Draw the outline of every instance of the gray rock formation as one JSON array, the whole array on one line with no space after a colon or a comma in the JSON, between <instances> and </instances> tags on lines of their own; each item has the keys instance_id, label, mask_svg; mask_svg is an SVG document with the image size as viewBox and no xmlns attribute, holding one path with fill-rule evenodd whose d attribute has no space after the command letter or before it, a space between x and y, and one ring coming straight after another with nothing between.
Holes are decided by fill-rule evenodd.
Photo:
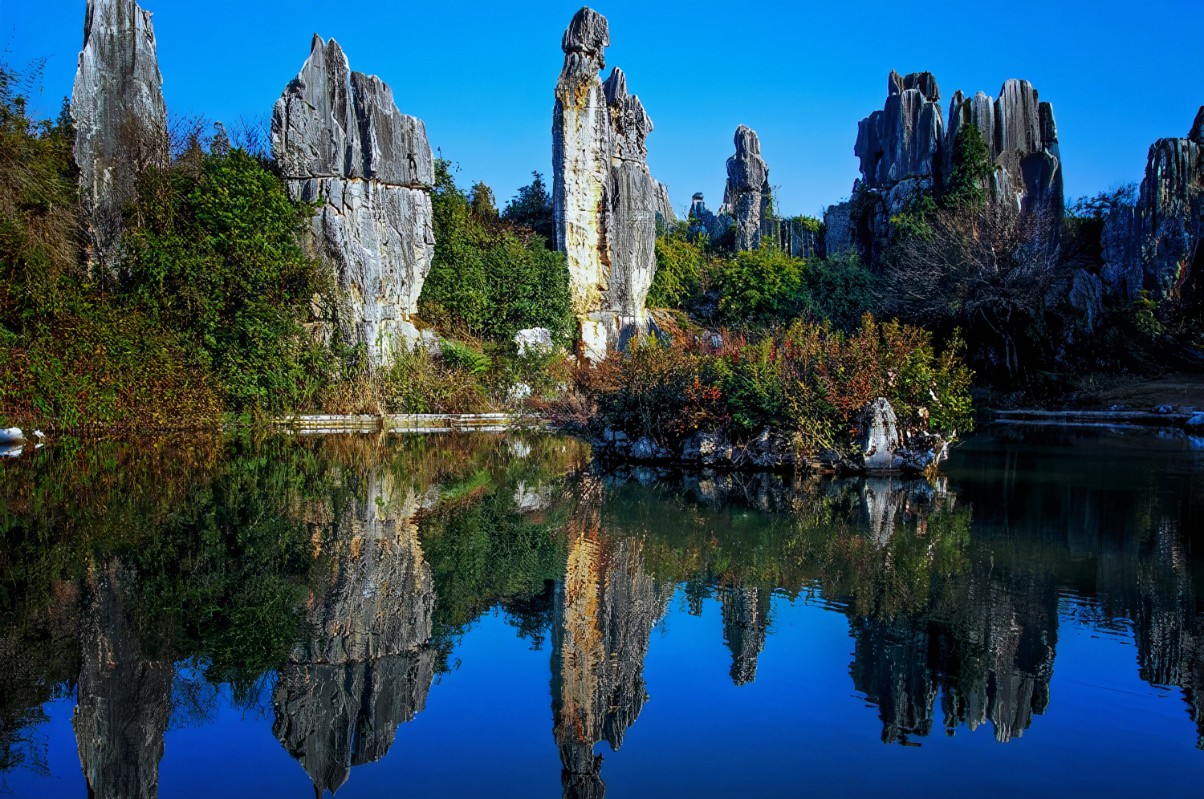
<instances>
[{"instance_id":1,"label":"gray rock formation","mask_svg":"<svg viewBox=\"0 0 1204 799\"><path fill-rule=\"evenodd\" d=\"M430 190L434 180L433 156L422 120L399 112L390 88L378 78L351 71L346 55L333 39L327 43L315 35L309 59L276 104L271 127L272 148L293 199L321 203L312 224L311 245L315 254L332 264L343 296L338 333L347 344L366 344L372 364L387 365L400 349L411 347L418 334L408 318L414 311L435 250Z\"/></svg>"},{"instance_id":2,"label":"gray rock formation","mask_svg":"<svg viewBox=\"0 0 1204 799\"><path fill-rule=\"evenodd\" d=\"M860 421L861 435L859 449L862 455L864 468L868 471L887 471L893 468L895 452L902 447L896 415L889 401L884 398L879 398L867 406Z\"/></svg>"},{"instance_id":3,"label":"gray rock formation","mask_svg":"<svg viewBox=\"0 0 1204 799\"><path fill-rule=\"evenodd\" d=\"M125 208L136 199L137 179L146 168L165 168L170 160L166 113L151 15L132 0L87 0L83 45L73 88L71 110L76 133L74 152L80 171L80 197L84 213L89 269L113 272Z\"/></svg>"},{"instance_id":4,"label":"gray rock formation","mask_svg":"<svg viewBox=\"0 0 1204 799\"><path fill-rule=\"evenodd\" d=\"M688 216L689 230L690 235L695 236L705 233L712 242L720 238L726 230L728 220L720 217L706 207L703 193L699 192L694 194Z\"/></svg>"},{"instance_id":5,"label":"gray rock formation","mask_svg":"<svg viewBox=\"0 0 1204 799\"><path fill-rule=\"evenodd\" d=\"M657 214L664 214L666 191L651 176L646 163L646 138L654 127L637 96L628 95L624 73L615 68L604 84L598 75L605 65L604 52L610 41L606 18L585 7L575 15L561 42L566 60L556 88L553 129L554 209L557 248L566 253L574 308L579 318L583 355L592 362L602 359L609 349L620 348L647 325L644 302L655 272L655 243Z\"/></svg>"},{"instance_id":6,"label":"gray rock formation","mask_svg":"<svg viewBox=\"0 0 1204 799\"><path fill-rule=\"evenodd\" d=\"M1201 280L1199 273L1204 266L1204 174L1204 107L1200 108L1187 138L1166 138L1158 140L1150 148L1139 196L1135 207L1122 206L1108 215L1101 238L1105 265L1101 273L1110 291L1125 299L1134 299L1140 290L1145 289L1157 300L1182 299L1184 292L1192 282Z\"/></svg>"},{"instance_id":7,"label":"gray rock formation","mask_svg":"<svg viewBox=\"0 0 1204 799\"><path fill-rule=\"evenodd\" d=\"M761 155L760 143L756 132L741 124L734 135L735 154L727 160L727 182L720 215L729 215L735 223L735 250L740 251L754 250L759 246L763 230L763 223L768 221L767 207L769 202L768 168Z\"/></svg>"},{"instance_id":8,"label":"gray rock formation","mask_svg":"<svg viewBox=\"0 0 1204 799\"><path fill-rule=\"evenodd\" d=\"M904 210L920 191L939 190L951 174L957 135L968 124L979 129L996 169L988 190L992 202L1007 203L1027 212L1044 209L1060 218L1063 205L1063 186L1059 144L1051 104L1039 101L1037 91L1025 80L1007 80L996 99L980 92L970 98L957 91L951 101L947 130L939 107L940 93L932 73L915 73L902 77L893 71L888 80L888 95L883 110L876 111L860 123L854 153L860 160L861 179L853 187L857 215L846 228L830 226L828 252L839 252L845 245L844 231L850 231L864 259L871 264L890 233L890 218ZM837 205L828 210L832 216L845 213ZM1050 226L1056 235L1057 224Z\"/></svg>"},{"instance_id":9,"label":"gray rock formation","mask_svg":"<svg viewBox=\"0 0 1204 799\"><path fill-rule=\"evenodd\" d=\"M159 765L164 753L164 737L171 711L171 690L174 673L172 663L145 658L137 634L127 618L119 595L123 574L120 565L115 563L87 577L81 625L81 647L82 663L77 689L78 702L73 720L80 761L88 787L88 796L100 799L153 799L158 796Z\"/></svg>"},{"instance_id":10,"label":"gray rock formation","mask_svg":"<svg viewBox=\"0 0 1204 799\"><path fill-rule=\"evenodd\" d=\"M824 257L830 257L854 254L857 252L856 239L853 221L851 217L852 211L851 203L847 202L832 205L825 209L823 220L826 231L824 239Z\"/></svg>"},{"instance_id":11,"label":"gray rock formation","mask_svg":"<svg viewBox=\"0 0 1204 799\"><path fill-rule=\"evenodd\" d=\"M658 201L658 207L657 214L658 220L663 226L677 222L677 218L672 206L668 188L666 185L657 181Z\"/></svg>"},{"instance_id":12,"label":"gray rock formation","mask_svg":"<svg viewBox=\"0 0 1204 799\"><path fill-rule=\"evenodd\" d=\"M1058 138L1051 103L1039 101L1038 93L1028 81L1012 79L1005 82L996 100L980 92L968 100L959 90L950 103L948 134L944 149L945 169L951 170L956 136L963 125L972 124L979 129L990 151L990 156L997 169L992 181L991 195L996 201L1012 203L1020 210L1050 209L1060 216L1063 205L1063 184Z\"/></svg>"},{"instance_id":13,"label":"gray rock formation","mask_svg":"<svg viewBox=\"0 0 1204 799\"><path fill-rule=\"evenodd\" d=\"M337 790L348 778L353 767L378 760L386 754L400 725L422 710L433 679L437 654L430 646L435 596L431 569L424 559L413 518L425 501L384 473L370 475L338 518L315 518L315 523L338 530L325 582L307 602L312 637L295 648L274 691L275 736L305 769L319 792Z\"/></svg>"}]
</instances>

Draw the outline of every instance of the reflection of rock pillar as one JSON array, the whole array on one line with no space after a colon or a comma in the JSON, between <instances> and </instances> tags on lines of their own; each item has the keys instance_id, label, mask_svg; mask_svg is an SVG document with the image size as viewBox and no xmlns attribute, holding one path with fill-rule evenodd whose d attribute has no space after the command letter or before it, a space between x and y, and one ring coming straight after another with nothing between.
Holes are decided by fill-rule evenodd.
<instances>
[{"instance_id":1,"label":"reflection of rock pillar","mask_svg":"<svg viewBox=\"0 0 1204 799\"><path fill-rule=\"evenodd\" d=\"M370 477L365 498L356 501L340 521L326 586L309 598L309 621L315 630L313 638L295 649L274 691L275 735L308 772L318 793L337 790L348 778L352 767L378 760L388 752L398 727L423 709L434 675L435 651L428 647L435 597L430 566L425 562L412 518L419 505L413 494L398 502L391 481Z\"/></svg>"},{"instance_id":2,"label":"reflection of rock pillar","mask_svg":"<svg viewBox=\"0 0 1204 799\"><path fill-rule=\"evenodd\" d=\"M653 628L666 611L673 587L658 587L644 570L640 544L629 541L607 542L599 531L601 483L591 480L582 485L582 502L570 525L570 544L563 587L557 595L553 621L552 687L555 739L561 753L563 790L566 797L602 797L606 791L600 776L601 757L593 754L593 746L604 739L617 751L629 726L636 720L646 699L643 668Z\"/></svg>"},{"instance_id":3,"label":"reflection of rock pillar","mask_svg":"<svg viewBox=\"0 0 1204 799\"><path fill-rule=\"evenodd\" d=\"M904 619L892 620L860 619L853 624L855 643L854 662L850 670L855 688L879 707L879 716L883 723L882 741L908 744L910 735L926 736L931 730L937 685L928 666L928 637L924 622Z\"/></svg>"},{"instance_id":4,"label":"reflection of rock pillar","mask_svg":"<svg viewBox=\"0 0 1204 799\"><path fill-rule=\"evenodd\" d=\"M115 563L103 571L94 571L87 580L81 629L82 666L78 686L78 701L73 722L81 763L91 796L100 799L147 799L158 795L159 764L164 752L164 735L169 719L173 670L171 662L152 662L143 658L139 642L123 612L119 596L120 566Z\"/></svg>"},{"instance_id":5,"label":"reflection of rock pillar","mask_svg":"<svg viewBox=\"0 0 1204 799\"><path fill-rule=\"evenodd\" d=\"M731 678L737 686L755 681L758 657L764 647L767 631L772 592L754 587L738 587L722 591L721 596L725 643L732 652Z\"/></svg>"}]
</instances>

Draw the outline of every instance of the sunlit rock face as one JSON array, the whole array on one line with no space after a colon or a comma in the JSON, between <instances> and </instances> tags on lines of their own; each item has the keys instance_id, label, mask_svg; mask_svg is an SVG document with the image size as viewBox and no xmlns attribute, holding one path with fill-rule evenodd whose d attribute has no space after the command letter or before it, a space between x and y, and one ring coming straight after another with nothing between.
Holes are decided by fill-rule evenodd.
<instances>
[{"instance_id":1,"label":"sunlit rock face","mask_svg":"<svg viewBox=\"0 0 1204 799\"><path fill-rule=\"evenodd\" d=\"M1200 108L1187 138L1162 138L1151 145L1136 207L1117 208L1106 219L1102 243L1106 262L1102 274L1112 291L1123 298L1132 299L1144 288L1156 299L1188 299L1200 302L1201 284L1204 280L1204 196L1204 107Z\"/></svg>"},{"instance_id":2,"label":"sunlit rock face","mask_svg":"<svg viewBox=\"0 0 1204 799\"><path fill-rule=\"evenodd\" d=\"M768 168L761 155L761 145L756 132L741 124L734 135L735 154L727 160L727 180L723 205L719 215L729 215L735 223L735 248L740 251L755 250L760 244L763 224L766 220L769 195Z\"/></svg>"},{"instance_id":3,"label":"sunlit rock face","mask_svg":"<svg viewBox=\"0 0 1204 799\"><path fill-rule=\"evenodd\" d=\"M151 799L158 796L159 764L164 752L164 737L171 711L172 663L146 659L135 631L128 620L120 598L121 566L115 563L90 575L85 584L80 624L82 664L77 689L78 702L73 721L79 755L90 797L101 799Z\"/></svg>"},{"instance_id":4,"label":"sunlit rock face","mask_svg":"<svg viewBox=\"0 0 1204 799\"><path fill-rule=\"evenodd\" d=\"M566 59L557 85L553 124L553 195L557 248L566 252L574 309L579 319L584 356L593 362L602 359L609 349L620 348L646 326L645 300L655 272L655 244L657 216L666 217L667 190L651 176L646 161L646 139L654 125L637 96L628 94L625 74L616 68L604 83L599 76L605 65L604 52L610 41L607 19L585 7L575 15L561 42Z\"/></svg>"},{"instance_id":5,"label":"sunlit rock face","mask_svg":"<svg viewBox=\"0 0 1204 799\"><path fill-rule=\"evenodd\" d=\"M166 168L170 159L165 106L151 14L140 8L134 0L87 0L83 50L79 56L71 104L75 135L74 155L80 170L80 197L85 219L85 234L90 268L115 271L116 246L122 229L122 210L135 200L139 176L148 168Z\"/></svg>"},{"instance_id":6,"label":"sunlit rock face","mask_svg":"<svg viewBox=\"0 0 1204 799\"><path fill-rule=\"evenodd\" d=\"M567 797L602 797L605 791L600 775L601 757L593 754L594 746L605 739L615 751L621 746L626 731L638 717L646 699L643 669L653 628L666 613L674 586L659 586L645 570L640 544L629 540L610 541L600 532L601 485L591 480L582 491L582 503L569 527L571 539L563 586L556 599L553 618L552 690L555 740L561 752L563 793Z\"/></svg>"},{"instance_id":7,"label":"sunlit rock face","mask_svg":"<svg viewBox=\"0 0 1204 799\"><path fill-rule=\"evenodd\" d=\"M309 58L275 105L271 128L272 148L293 199L321 203L311 225L310 249L333 267L342 296L337 333L348 344L365 344L373 364L385 365L416 340L416 331L408 316L416 312L418 299L434 255L434 233L430 193L434 180L433 156L422 120L399 112L391 89L377 77L351 71L347 57L337 42L315 36Z\"/></svg>"},{"instance_id":8,"label":"sunlit rock face","mask_svg":"<svg viewBox=\"0 0 1204 799\"><path fill-rule=\"evenodd\" d=\"M435 672L436 652L429 646L435 597L431 569L424 559L412 518L424 500L382 475L370 475L350 505L331 518L314 521L335 531L333 551L319 555L328 559L329 571L321 588L312 594L307 604L312 637L294 649L274 691L275 736L302 765L320 791L335 791L348 779L352 767L378 760L388 752L398 727L423 709Z\"/></svg>"}]
</instances>

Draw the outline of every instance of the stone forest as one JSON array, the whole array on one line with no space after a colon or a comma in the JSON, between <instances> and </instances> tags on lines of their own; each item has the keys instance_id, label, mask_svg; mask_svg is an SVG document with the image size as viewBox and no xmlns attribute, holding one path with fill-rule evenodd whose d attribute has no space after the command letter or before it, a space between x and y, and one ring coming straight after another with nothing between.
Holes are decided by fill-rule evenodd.
<instances>
[{"instance_id":1,"label":"stone forest","mask_svg":"<svg viewBox=\"0 0 1204 799\"><path fill-rule=\"evenodd\" d=\"M1079 143L1060 139L1052 98L1024 78L999 74L998 93L941 90L933 72L888 73L882 102L845 121L858 177L814 215L789 215L769 164L798 143L757 119L702 133L728 152L721 200L701 185L668 185L658 154L648 62L616 46L630 72L606 61L611 44L648 37L588 7L566 14L560 43L535 36L509 45L552 54L561 71L540 77L551 158L505 203L484 181L460 186L454 152L413 112L407 82L437 77L365 74L373 60L349 36L300 38L259 123L176 115L164 95L180 68L152 23L189 10L159 2L154 17L135 0L78 0L84 33L72 90L57 117L42 119L33 100L47 65L18 68L0 51L0 797L437 796L926 796L984 791L1051 796L1198 796L1204 765L1204 559L1194 547L1204 524L1204 107L1149 145L1144 172L1090 196L1071 197Z\"/></svg>"}]
</instances>

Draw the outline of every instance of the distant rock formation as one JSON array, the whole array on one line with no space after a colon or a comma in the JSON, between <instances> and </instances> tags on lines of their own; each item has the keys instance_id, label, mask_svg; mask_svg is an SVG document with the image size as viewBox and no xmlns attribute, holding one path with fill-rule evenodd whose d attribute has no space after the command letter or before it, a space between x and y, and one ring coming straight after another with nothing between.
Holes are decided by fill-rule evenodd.
<instances>
[{"instance_id":1,"label":"distant rock formation","mask_svg":"<svg viewBox=\"0 0 1204 799\"><path fill-rule=\"evenodd\" d=\"M726 230L726 224L729 220L721 218L706 207L704 196L702 192L698 192L693 195L688 217L688 231L691 236L696 236L704 234L712 241L718 240Z\"/></svg>"},{"instance_id":2,"label":"distant rock formation","mask_svg":"<svg viewBox=\"0 0 1204 799\"><path fill-rule=\"evenodd\" d=\"M678 220L673 209L669 193L668 187L657 180L658 202L658 208L657 212L658 220L662 225L672 224Z\"/></svg>"},{"instance_id":3,"label":"distant rock formation","mask_svg":"<svg viewBox=\"0 0 1204 799\"><path fill-rule=\"evenodd\" d=\"M422 120L400 113L390 88L378 78L351 71L345 53L333 39L327 43L315 35L309 59L276 104L271 125L272 149L293 199L321 203L311 230L311 249L333 266L345 305L340 311L338 333L347 344L365 344L373 365L388 365L398 351L411 346L419 337L409 317L414 312L435 251L430 191L434 181L433 156Z\"/></svg>"},{"instance_id":4,"label":"distant rock formation","mask_svg":"<svg viewBox=\"0 0 1204 799\"><path fill-rule=\"evenodd\" d=\"M431 570L422 553L413 519L423 500L394 483L387 475L370 474L334 527L338 530L326 583L308 602L312 638L295 648L281 674L274 693L274 733L288 751L301 762L318 792L335 791L350 777L351 768L383 758L393 743L397 728L423 710L434 677L436 653L430 646L435 596ZM336 519L316 519L323 526Z\"/></svg>"},{"instance_id":5,"label":"distant rock formation","mask_svg":"<svg viewBox=\"0 0 1204 799\"><path fill-rule=\"evenodd\" d=\"M1204 181L1204 109L1202 105L1186 138L1162 138L1150 146L1145 173L1136 207L1125 206L1116 209L1107 217L1102 238L1104 265L1101 275L1111 291L1125 299L1133 299L1144 288L1157 300L1183 300L1193 284L1204 280Z\"/></svg>"},{"instance_id":6,"label":"distant rock formation","mask_svg":"<svg viewBox=\"0 0 1204 799\"><path fill-rule=\"evenodd\" d=\"M988 189L991 202L1009 204L1022 211L1046 210L1060 218L1063 206L1063 181L1058 138L1051 103L1039 101L1037 91L1025 80L1007 80L996 99L980 92L970 98L956 91L950 105L948 130L941 113L939 88L932 73L922 72L902 76L892 71L888 79L888 94L884 107L860 122L854 151L860 162L861 177L855 184L851 206L831 206L824 216L835 224L829 224L828 250L835 253L848 248L849 233L866 262L873 263L890 233L890 219L905 209L920 192L942 189L952 172L956 137L965 124L979 129L996 170Z\"/></svg>"},{"instance_id":7,"label":"distant rock formation","mask_svg":"<svg viewBox=\"0 0 1204 799\"><path fill-rule=\"evenodd\" d=\"M737 129L734 136L735 154L727 160L727 182L720 214L730 216L735 224L735 250L740 251L755 250L759 246L763 230L763 222L768 221L769 187L767 165L761 155L761 146L756 132L741 124Z\"/></svg>"},{"instance_id":8,"label":"distant rock formation","mask_svg":"<svg viewBox=\"0 0 1204 799\"><path fill-rule=\"evenodd\" d=\"M164 737L171 712L171 692L174 673L172 662L146 659L134 628L127 617L120 597L121 565L113 563L92 573L86 580L81 621L81 644L82 664L77 687L78 700L73 720L80 761L90 797L101 799L153 799L158 796L159 765L164 753Z\"/></svg>"},{"instance_id":9,"label":"distant rock formation","mask_svg":"<svg viewBox=\"0 0 1204 799\"><path fill-rule=\"evenodd\" d=\"M170 161L165 104L150 13L140 8L134 0L87 0L83 50L80 54L70 106L75 129L74 155L80 170L80 198L85 217L86 253L90 272L115 270L116 247L122 231L124 209L135 200L138 178L146 168L166 168Z\"/></svg>"},{"instance_id":10,"label":"distant rock formation","mask_svg":"<svg viewBox=\"0 0 1204 799\"><path fill-rule=\"evenodd\" d=\"M650 175L646 161L646 139L654 126L637 96L628 94L624 72L615 68L604 84L598 76L605 65L604 52L610 41L607 19L585 7L575 15L563 37L564 66L557 85L553 127L554 209L557 248L566 253L574 308L579 319L583 356L593 362L605 357L608 350L621 347L647 326L644 302L655 272L656 215L664 215L667 193Z\"/></svg>"}]
</instances>

